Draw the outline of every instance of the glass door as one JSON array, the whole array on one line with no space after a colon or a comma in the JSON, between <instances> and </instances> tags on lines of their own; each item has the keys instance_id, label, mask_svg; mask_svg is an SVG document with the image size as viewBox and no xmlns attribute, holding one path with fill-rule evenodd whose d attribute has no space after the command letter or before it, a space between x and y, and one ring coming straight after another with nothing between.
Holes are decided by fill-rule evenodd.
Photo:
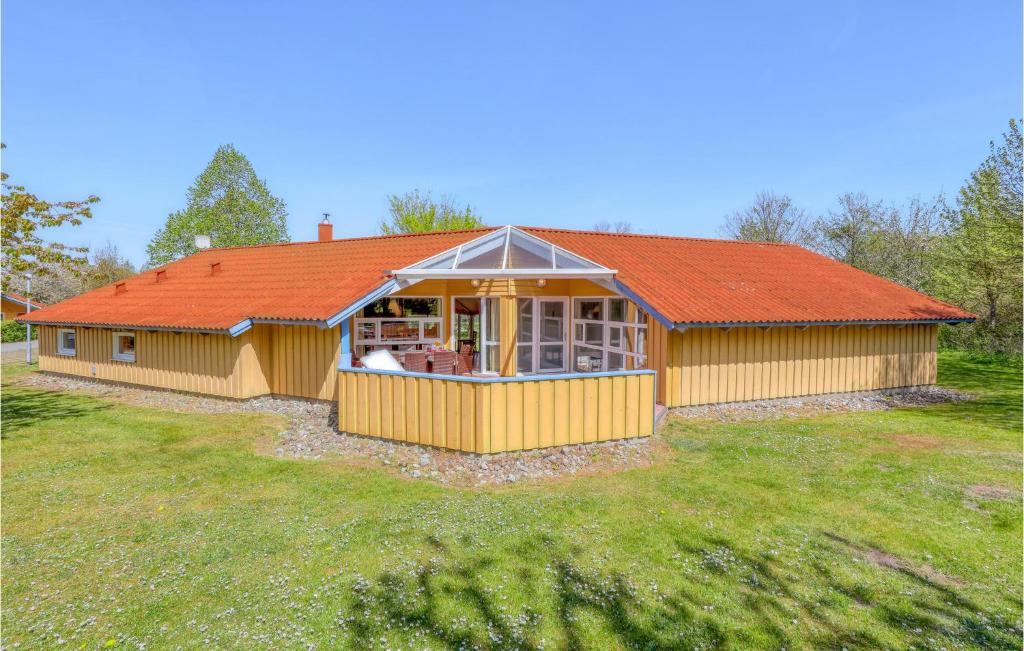
<instances>
[{"instance_id":1,"label":"glass door","mask_svg":"<svg viewBox=\"0 0 1024 651\"><path fill-rule=\"evenodd\" d=\"M537 365L536 372L544 373L549 372L562 372L566 371L567 299L554 299L538 298L538 309L539 317L537 325L538 334L537 338Z\"/></svg>"},{"instance_id":2,"label":"glass door","mask_svg":"<svg viewBox=\"0 0 1024 651\"><path fill-rule=\"evenodd\" d=\"M461 350L462 343L471 343L473 347L473 371L484 373L497 373L500 369L500 355L498 342L500 336L499 299L495 297L454 297L453 301L452 320L452 330L456 351Z\"/></svg>"},{"instance_id":3,"label":"glass door","mask_svg":"<svg viewBox=\"0 0 1024 651\"><path fill-rule=\"evenodd\" d=\"M460 352L463 344L470 344L473 348L473 371L480 371L481 330L482 326L481 320L482 312L481 302L479 298L471 297L453 297L452 322L453 338L456 352Z\"/></svg>"},{"instance_id":4,"label":"glass door","mask_svg":"<svg viewBox=\"0 0 1024 651\"><path fill-rule=\"evenodd\" d=\"M516 359L517 373L523 374L564 372L567 368L566 344L567 332L568 298L521 298L517 300L518 316Z\"/></svg>"}]
</instances>

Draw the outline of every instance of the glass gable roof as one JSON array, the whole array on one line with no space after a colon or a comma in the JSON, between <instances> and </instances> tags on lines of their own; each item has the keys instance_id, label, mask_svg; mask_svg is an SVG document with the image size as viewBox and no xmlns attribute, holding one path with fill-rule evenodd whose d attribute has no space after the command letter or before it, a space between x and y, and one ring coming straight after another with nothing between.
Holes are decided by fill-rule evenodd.
<instances>
[{"instance_id":1,"label":"glass gable roof","mask_svg":"<svg viewBox=\"0 0 1024 651\"><path fill-rule=\"evenodd\" d=\"M577 272L582 275L611 275L614 271L590 261L537 237L511 226L507 226L399 271L395 274L435 270L441 272L484 272L477 275L486 275L490 272L500 275L510 275L519 272L532 272L542 276L546 272Z\"/></svg>"}]
</instances>

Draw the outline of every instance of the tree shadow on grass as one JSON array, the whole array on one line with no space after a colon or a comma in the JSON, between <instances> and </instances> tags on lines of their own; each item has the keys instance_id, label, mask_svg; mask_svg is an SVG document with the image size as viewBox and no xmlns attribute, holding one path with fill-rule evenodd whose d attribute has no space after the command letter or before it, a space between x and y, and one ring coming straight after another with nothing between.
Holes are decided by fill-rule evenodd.
<instances>
[{"instance_id":1,"label":"tree shadow on grass","mask_svg":"<svg viewBox=\"0 0 1024 651\"><path fill-rule=\"evenodd\" d=\"M92 398L64 393L27 389L5 389L0 400L0 423L2 423L2 435L5 440L20 429L58 419L78 418L110 409L110 405Z\"/></svg>"},{"instance_id":2,"label":"tree shadow on grass","mask_svg":"<svg viewBox=\"0 0 1024 651\"><path fill-rule=\"evenodd\" d=\"M768 555L745 553L723 538L706 536L679 542L680 558L688 559L689 574L674 564L663 568L662 589L639 586L628 574L586 566L579 553L543 536L511 550L513 567L504 556L483 553L461 558L433 536L428 541L436 553L425 564L409 563L381 574L373 581L359 580L353 588L348 625L354 647L367 648L386 635L397 635L421 645L426 638L446 648L529 649L551 646L573 649L593 648L595 640L612 647L647 649L757 647L874 649L890 645L892 637L909 644L944 644L1012 649L1019 648L1020 632L1013 623L985 611L948 584L906 564L891 564L869 572L894 571L911 583L913 597L877 592L869 575L865 585L860 573L867 567L851 559L867 557L874 549L825 532L814 540L818 552L797 569ZM855 568L850 577L835 569L840 566Z\"/></svg>"}]
</instances>

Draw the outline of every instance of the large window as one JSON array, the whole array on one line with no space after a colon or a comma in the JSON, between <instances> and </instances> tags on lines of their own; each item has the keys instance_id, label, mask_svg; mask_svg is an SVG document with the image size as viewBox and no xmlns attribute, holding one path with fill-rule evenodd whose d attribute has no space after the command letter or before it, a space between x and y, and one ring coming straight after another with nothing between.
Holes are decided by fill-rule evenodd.
<instances>
[{"instance_id":1,"label":"large window","mask_svg":"<svg viewBox=\"0 0 1024 651\"><path fill-rule=\"evenodd\" d=\"M646 367L646 333L647 323L646 314L622 298L613 297L609 298L574 298L573 370L580 372L611 371L642 368Z\"/></svg>"},{"instance_id":2,"label":"large window","mask_svg":"<svg viewBox=\"0 0 1024 651\"><path fill-rule=\"evenodd\" d=\"M66 356L76 356L76 331L73 329L60 329L58 333L57 351L59 355Z\"/></svg>"},{"instance_id":3,"label":"large window","mask_svg":"<svg viewBox=\"0 0 1024 651\"><path fill-rule=\"evenodd\" d=\"M136 362L136 350L135 346L136 340L134 333L126 332L115 332L113 335L113 352L112 356L114 360L126 362Z\"/></svg>"},{"instance_id":4,"label":"large window","mask_svg":"<svg viewBox=\"0 0 1024 651\"><path fill-rule=\"evenodd\" d=\"M356 344L356 351L359 356L378 349L397 350L408 350L421 349L434 343L442 343L442 299L438 297L388 297L366 305L355 322Z\"/></svg>"},{"instance_id":5,"label":"large window","mask_svg":"<svg viewBox=\"0 0 1024 651\"><path fill-rule=\"evenodd\" d=\"M567 364L566 346L568 323L568 299L562 298L532 297L517 300L518 316L516 350L516 372L524 374L554 372L565 372Z\"/></svg>"}]
</instances>

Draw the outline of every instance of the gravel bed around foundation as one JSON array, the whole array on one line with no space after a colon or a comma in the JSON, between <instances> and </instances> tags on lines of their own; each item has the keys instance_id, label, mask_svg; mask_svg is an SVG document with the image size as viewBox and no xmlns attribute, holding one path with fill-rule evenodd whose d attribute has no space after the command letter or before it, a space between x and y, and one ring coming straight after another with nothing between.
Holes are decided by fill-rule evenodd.
<instances>
[{"instance_id":1,"label":"gravel bed around foundation","mask_svg":"<svg viewBox=\"0 0 1024 651\"><path fill-rule=\"evenodd\" d=\"M937 386L916 387L874 391L842 393L794 398L784 398L699 406L674 408L669 412L672 416L691 419L711 419L725 422L811 416L858 411L874 411L905 407L912 407L951 402L958 402L972 399L968 394Z\"/></svg>"},{"instance_id":2,"label":"gravel bed around foundation","mask_svg":"<svg viewBox=\"0 0 1024 651\"><path fill-rule=\"evenodd\" d=\"M279 433L272 447L272 454L284 458L319 459L344 459L360 465L375 466L406 477L462 486L489 486L588 474L596 474L652 465L661 444L649 438L565 446L530 451L476 455L337 432L336 404L272 397L263 397L247 400L232 400L110 383L47 373L33 373L17 378L16 385L41 389L77 392L129 404L188 413L224 413L257 412L279 414L289 419L289 426Z\"/></svg>"},{"instance_id":3,"label":"gravel bed around foundation","mask_svg":"<svg viewBox=\"0 0 1024 651\"><path fill-rule=\"evenodd\" d=\"M15 379L18 385L49 390L72 391L130 404L188 413L228 413L251 412L279 414L289 419L289 426L278 434L271 453L283 458L320 459L342 459L359 465L374 466L414 479L424 479L452 485L483 486L552 479L583 474L596 474L653 465L663 444L657 437L575 445L519 452L476 455L337 432L336 404L265 396L248 400L233 400L124 385L46 373L32 373ZM970 399L969 395L939 387L930 387L755 401L671 409L673 417L733 421L813 416L822 414L916 406Z\"/></svg>"}]
</instances>

